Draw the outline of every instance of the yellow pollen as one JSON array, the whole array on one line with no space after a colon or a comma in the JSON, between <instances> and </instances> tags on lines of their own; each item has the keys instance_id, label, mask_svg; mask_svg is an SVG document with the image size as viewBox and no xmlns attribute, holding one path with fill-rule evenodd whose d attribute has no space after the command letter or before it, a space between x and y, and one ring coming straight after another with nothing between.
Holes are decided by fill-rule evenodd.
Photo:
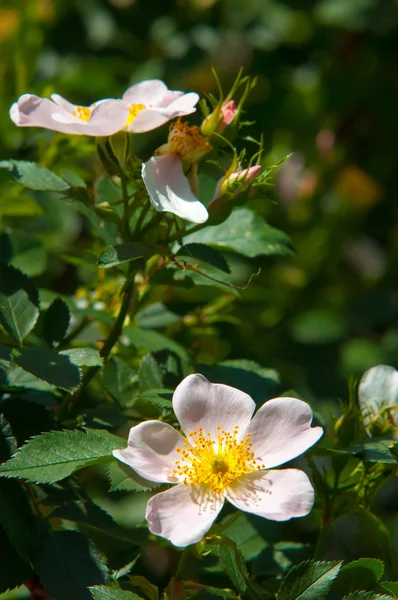
<instances>
[{"instance_id":1,"label":"yellow pollen","mask_svg":"<svg viewBox=\"0 0 398 600\"><path fill-rule=\"evenodd\" d=\"M126 127L132 123L132 122L137 116L141 111L147 108L144 104L140 103L136 104L132 103L129 107L129 115L125 124L125 128Z\"/></svg>"},{"instance_id":2,"label":"yellow pollen","mask_svg":"<svg viewBox=\"0 0 398 600\"><path fill-rule=\"evenodd\" d=\"M197 431L191 432L184 443L184 448L177 448L181 459L177 461L172 475L181 477L185 485L191 486L202 484L208 485L213 493L220 494L236 480L243 475L265 468L265 465L258 465L254 457L254 453L251 449L250 434L247 434L243 440L238 440L239 426L235 427L232 433L225 431L218 425L216 439L213 440L210 433L204 434L202 427Z\"/></svg>"},{"instance_id":3,"label":"yellow pollen","mask_svg":"<svg viewBox=\"0 0 398 600\"><path fill-rule=\"evenodd\" d=\"M72 115L73 115L86 122L90 121L91 114L91 110L90 108L81 106L77 106L75 110L72 111Z\"/></svg>"},{"instance_id":4,"label":"yellow pollen","mask_svg":"<svg viewBox=\"0 0 398 600\"><path fill-rule=\"evenodd\" d=\"M182 159L190 162L194 162L198 160L205 154L213 149L209 142L209 138L202 135L198 126L194 126L190 127L187 123L179 119L171 126L168 138L168 143L157 151L156 154L174 153L180 155Z\"/></svg>"}]
</instances>

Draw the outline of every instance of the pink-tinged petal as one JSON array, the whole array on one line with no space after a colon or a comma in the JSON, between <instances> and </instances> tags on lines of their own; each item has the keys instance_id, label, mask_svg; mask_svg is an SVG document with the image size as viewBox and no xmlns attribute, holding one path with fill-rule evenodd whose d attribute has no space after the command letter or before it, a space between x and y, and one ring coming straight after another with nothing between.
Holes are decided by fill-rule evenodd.
<instances>
[{"instance_id":1,"label":"pink-tinged petal","mask_svg":"<svg viewBox=\"0 0 398 600\"><path fill-rule=\"evenodd\" d=\"M166 116L157 109L143 109L125 129L127 131L133 133L142 133L147 132L160 127L169 121L171 117Z\"/></svg>"},{"instance_id":2,"label":"pink-tinged petal","mask_svg":"<svg viewBox=\"0 0 398 600\"><path fill-rule=\"evenodd\" d=\"M100 136L111 135L122 129L127 118L128 111L124 103L118 100L106 100L101 102L92 110L90 118L87 122L75 116L63 106L59 105L47 98L41 98L35 95L25 94L11 107L10 112L11 119L19 126L28 127L40 127L59 132L69 134Z\"/></svg>"},{"instance_id":3,"label":"pink-tinged petal","mask_svg":"<svg viewBox=\"0 0 398 600\"><path fill-rule=\"evenodd\" d=\"M313 415L311 408L308 404L298 399L285 397L287 398L276 398L265 402L255 415L249 426L248 431L251 437L252 449L258 461L265 464L266 469L272 468L291 460L303 453L320 439L324 430L320 427L311 427Z\"/></svg>"},{"instance_id":4,"label":"pink-tinged petal","mask_svg":"<svg viewBox=\"0 0 398 600\"><path fill-rule=\"evenodd\" d=\"M71 103L60 95L53 93L55 94L51 94L51 100L56 104L64 108L70 112L72 112L76 107L75 105Z\"/></svg>"},{"instance_id":5,"label":"pink-tinged petal","mask_svg":"<svg viewBox=\"0 0 398 600\"><path fill-rule=\"evenodd\" d=\"M141 133L149 131L161 126L173 119L182 116L190 114L196 111L195 107L200 97L195 93L189 93L181 96L178 91L179 97L169 102L171 94L177 94L177 92L168 92L166 96L161 103L156 106L153 104L152 106L142 110L126 128L127 131L134 133Z\"/></svg>"},{"instance_id":6,"label":"pink-tinged petal","mask_svg":"<svg viewBox=\"0 0 398 600\"><path fill-rule=\"evenodd\" d=\"M166 84L163 81L156 79L141 82L130 87L126 91L123 95L123 100L129 103L139 104L143 104L146 106L155 105L161 102L168 91Z\"/></svg>"},{"instance_id":7,"label":"pink-tinged petal","mask_svg":"<svg viewBox=\"0 0 398 600\"><path fill-rule=\"evenodd\" d=\"M208 498L208 494L205 488L201 486L191 486L180 484L171 489L153 496L148 502L147 506L146 517L151 532L167 539L176 546L183 547L199 542L211 526L221 510L224 501L223 497L213 498Z\"/></svg>"},{"instance_id":8,"label":"pink-tinged petal","mask_svg":"<svg viewBox=\"0 0 398 600\"><path fill-rule=\"evenodd\" d=\"M294 517L301 517L306 515L311 511L314 501L314 490L307 476L303 471L295 469L282 469L284 470L256 471L241 477L231 488L226 491L226 497L234 506L243 511L252 513L275 521L284 521Z\"/></svg>"},{"instance_id":9,"label":"pink-tinged petal","mask_svg":"<svg viewBox=\"0 0 398 600\"><path fill-rule=\"evenodd\" d=\"M146 421L130 429L127 449L116 450L112 453L116 458L133 469L137 473L142 477L151 481L162 482L177 482L179 479L173 475L176 465L176 461L180 460L181 456L177 449L184 447L184 437L172 427L166 423L158 421Z\"/></svg>"},{"instance_id":10,"label":"pink-tinged petal","mask_svg":"<svg viewBox=\"0 0 398 600\"><path fill-rule=\"evenodd\" d=\"M249 395L235 388L222 384L212 384L201 374L193 374L185 378L176 389L173 396L173 409L187 437L192 431L196 431L202 426L205 437L209 432L215 441L217 434L217 426L226 432L233 432L235 427L239 426L238 440L243 438L255 408L255 403Z\"/></svg>"},{"instance_id":11,"label":"pink-tinged petal","mask_svg":"<svg viewBox=\"0 0 398 600\"><path fill-rule=\"evenodd\" d=\"M114 134L123 129L125 123L128 117L128 111L125 105L125 103L120 100L109 99L98 102L97 104L92 110L90 119L86 124L84 134L96 136L109 136Z\"/></svg>"},{"instance_id":12,"label":"pink-tinged petal","mask_svg":"<svg viewBox=\"0 0 398 600\"><path fill-rule=\"evenodd\" d=\"M153 157L147 162L142 164L142 177L148 192L151 203L157 211L166 211L171 212L182 218L195 223L202 223L206 221L208 217L208 213L205 207L193 194L189 183L183 172L181 159L176 154L166 154L168 155L157 157Z\"/></svg>"}]
</instances>

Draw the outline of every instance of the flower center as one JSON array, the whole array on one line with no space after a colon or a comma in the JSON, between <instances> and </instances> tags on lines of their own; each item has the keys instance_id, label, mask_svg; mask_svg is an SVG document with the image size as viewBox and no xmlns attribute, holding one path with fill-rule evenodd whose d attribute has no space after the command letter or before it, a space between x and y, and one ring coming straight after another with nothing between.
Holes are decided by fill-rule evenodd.
<instances>
[{"instance_id":1,"label":"flower center","mask_svg":"<svg viewBox=\"0 0 398 600\"><path fill-rule=\"evenodd\" d=\"M205 154L209 152L212 148L207 138L202 135L199 127L195 126L190 127L187 123L178 119L170 128L167 144L158 149L155 154L162 155L169 153L174 153L180 155L182 159L190 162L194 162L198 160Z\"/></svg>"},{"instance_id":2,"label":"flower center","mask_svg":"<svg viewBox=\"0 0 398 600\"><path fill-rule=\"evenodd\" d=\"M176 467L172 475L182 477L184 484L192 486L200 484L207 484L213 493L220 494L241 476L257 470L264 469L265 465L258 465L251 448L250 433L243 440L238 441L239 426L236 426L232 433L223 430L218 425L216 441L212 439L210 433L205 435L202 428L189 434L190 439L185 440L183 448L177 448L182 460L176 461Z\"/></svg>"},{"instance_id":3,"label":"flower center","mask_svg":"<svg viewBox=\"0 0 398 600\"><path fill-rule=\"evenodd\" d=\"M132 103L129 107L129 115L125 124L125 128L126 127L132 123L132 122L137 116L141 111L147 108L145 104L139 103L136 104Z\"/></svg>"},{"instance_id":4,"label":"flower center","mask_svg":"<svg viewBox=\"0 0 398 600\"><path fill-rule=\"evenodd\" d=\"M72 111L72 115L73 115L86 122L90 121L91 113L91 109L87 107L79 106L78 106Z\"/></svg>"}]
</instances>

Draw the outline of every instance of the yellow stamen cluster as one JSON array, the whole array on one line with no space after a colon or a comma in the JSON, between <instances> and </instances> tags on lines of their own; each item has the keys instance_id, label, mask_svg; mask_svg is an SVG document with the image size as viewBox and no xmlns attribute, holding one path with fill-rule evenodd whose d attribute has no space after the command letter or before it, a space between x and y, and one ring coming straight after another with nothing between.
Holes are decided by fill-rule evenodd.
<instances>
[{"instance_id":1,"label":"yellow stamen cluster","mask_svg":"<svg viewBox=\"0 0 398 600\"><path fill-rule=\"evenodd\" d=\"M156 154L174 153L180 155L182 159L190 162L194 162L198 160L205 154L213 149L207 138L202 135L199 127L195 126L190 127L187 123L179 119L171 126L168 138L168 143L157 150Z\"/></svg>"},{"instance_id":2,"label":"yellow stamen cluster","mask_svg":"<svg viewBox=\"0 0 398 600\"><path fill-rule=\"evenodd\" d=\"M129 115L125 124L126 127L132 123L132 122L137 116L141 111L147 108L145 104L139 103L136 104L132 103L129 107Z\"/></svg>"},{"instance_id":3,"label":"yellow stamen cluster","mask_svg":"<svg viewBox=\"0 0 398 600\"><path fill-rule=\"evenodd\" d=\"M216 494L221 494L236 480L243 475L265 468L263 464L259 465L255 459L254 453L251 449L250 434L240 441L238 439L239 426L236 426L232 433L223 430L219 425L217 431L217 440L213 440L210 433L205 435L202 428L189 434L189 439L185 440L183 448L177 448L182 460L176 461L176 469L171 474L182 478L184 484L192 486L205 483Z\"/></svg>"},{"instance_id":4,"label":"yellow stamen cluster","mask_svg":"<svg viewBox=\"0 0 398 600\"><path fill-rule=\"evenodd\" d=\"M77 106L75 110L72 111L72 115L73 115L86 122L90 121L91 114L91 110L90 108L81 106Z\"/></svg>"}]
</instances>

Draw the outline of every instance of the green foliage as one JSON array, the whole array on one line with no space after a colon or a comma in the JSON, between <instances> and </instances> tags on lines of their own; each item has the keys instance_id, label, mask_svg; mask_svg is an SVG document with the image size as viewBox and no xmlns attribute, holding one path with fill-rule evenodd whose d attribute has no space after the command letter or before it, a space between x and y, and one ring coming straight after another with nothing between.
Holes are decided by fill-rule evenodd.
<instances>
[{"instance_id":1,"label":"green foliage","mask_svg":"<svg viewBox=\"0 0 398 600\"><path fill-rule=\"evenodd\" d=\"M24 338L31 332L35 325L39 315L39 302L38 293L32 281L21 272L13 267L0 263L0 323L6 330L17 342L21 344Z\"/></svg>"},{"instance_id":2,"label":"green foliage","mask_svg":"<svg viewBox=\"0 0 398 600\"><path fill-rule=\"evenodd\" d=\"M102 252L98 260L98 265L103 268L108 268L117 266L124 263L142 258L148 259L154 253L148 248L141 243L137 242L131 242L114 246L111 246Z\"/></svg>"},{"instance_id":3,"label":"green foliage","mask_svg":"<svg viewBox=\"0 0 398 600\"><path fill-rule=\"evenodd\" d=\"M91 594L87 587L105 583L108 578L108 570L104 558L97 548L83 536L73 531L57 531L50 533L42 538L38 547L35 561L38 574L42 583L51 596L60 600L70 600L71 596L77 600L91 600Z\"/></svg>"},{"instance_id":4,"label":"green foliage","mask_svg":"<svg viewBox=\"0 0 398 600\"><path fill-rule=\"evenodd\" d=\"M250 210L246 208L237 208L232 213L230 217L222 224L205 230L206 231L189 234L184 238L184 244L190 245L194 243L208 244L222 250L229 250L245 255L243 256L254 257L261 255L290 255L294 253L289 238L281 231L266 224L261 217Z\"/></svg>"},{"instance_id":5,"label":"green foliage","mask_svg":"<svg viewBox=\"0 0 398 600\"><path fill-rule=\"evenodd\" d=\"M50 483L61 480L79 469L106 461L111 459L113 450L124 446L124 441L104 430L88 430L86 431L67 431L51 432L35 437L25 445L8 461L0 466L0 476L20 478L39 483Z\"/></svg>"},{"instance_id":6,"label":"green foliage","mask_svg":"<svg viewBox=\"0 0 398 600\"><path fill-rule=\"evenodd\" d=\"M282 583L277 596L277 600L309 600L316 599L320 600L326 597L334 580L337 576L342 566L342 561L325 562L307 561L292 568L287 574Z\"/></svg>"},{"instance_id":7,"label":"green foliage","mask_svg":"<svg viewBox=\"0 0 398 600\"><path fill-rule=\"evenodd\" d=\"M70 322L70 312L66 303L61 298L56 298L49 307L45 315L43 325L43 336L51 348L54 344L62 341L66 335Z\"/></svg>"},{"instance_id":8,"label":"green foliage","mask_svg":"<svg viewBox=\"0 0 398 600\"><path fill-rule=\"evenodd\" d=\"M72 187L64 180L47 169L42 167L35 163L26 161L14 160L10 160L6 161L0 161L0 169L4 169L10 172L11 176L26 188L41 191L66 192Z\"/></svg>"},{"instance_id":9,"label":"green foliage","mask_svg":"<svg viewBox=\"0 0 398 600\"><path fill-rule=\"evenodd\" d=\"M126 591L105 586L95 586L90 588L91 595L93 600L140 600L142 597L132 592Z\"/></svg>"},{"instance_id":10,"label":"green foliage","mask_svg":"<svg viewBox=\"0 0 398 600\"><path fill-rule=\"evenodd\" d=\"M168 3L122 0L62 3L28 0L2 3L0 10L0 153L0 593L27 583L32 596L59 600L233 598L272 600L320 599L385 600L398 596L396 476L398 467L396 385L398 345L396 318L396 85L394 48L397 16L393 2L318 0L312 3L251 0L172 0ZM167 485L146 481L111 453L125 447L130 428L154 418L178 428L172 400L175 387L193 371L248 393L259 407L270 398L289 395L307 400L324 432L321 441L289 468L304 468L314 486L315 503L307 518L278 522L234 510L228 502L200 543L181 551L147 529L146 508L151 495L168 490ZM181 119L209 135L211 150L199 160L182 160L182 169L192 191L209 210L210 220L194 224L168 211L156 212L142 179L142 163L172 151L169 123L145 133L102 136L67 135L39 127L17 127L6 110L23 93L49 97L54 91L79 104L67 109L87 118L87 107L99 98L121 98L127 86L148 79L162 79L173 89L200 93L197 110ZM239 181L232 173L255 166L255 180ZM53 106L54 123L66 119L61 107ZM173 194L174 181L166 181L159 194ZM224 110L236 110L229 124L223 122ZM3 598L25 597L26 587Z\"/></svg>"},{"instance_id":11,"label":"green foliage","mask_svg":"<svg viewBox=\"0 0 398 600\"><path fill-rule=\"evenodd\" d=\"M231 272L227 262L222 254L210 246L200 243L188 243L180 247L175 256L185 256L204 261L222 271L229 273Z\"/></svg>"}]
</instances>

